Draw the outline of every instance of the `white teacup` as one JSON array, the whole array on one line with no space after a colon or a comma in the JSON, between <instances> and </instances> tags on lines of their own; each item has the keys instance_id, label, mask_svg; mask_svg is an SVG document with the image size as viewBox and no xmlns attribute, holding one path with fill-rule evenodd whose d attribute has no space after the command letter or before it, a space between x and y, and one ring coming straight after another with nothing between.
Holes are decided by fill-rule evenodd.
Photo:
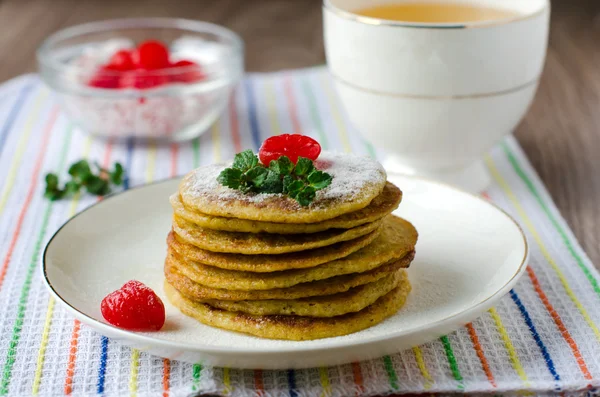
<instances>
[{"instance_id":1,"label":"white teacup","mask_svg":"<svg viewBox=\"0 0 600 397\"><path fill-rule=\"evenodd\" d=\"M460 185L472 191L481 191L489 182L489 177L481 161L482 156L505 135L513 130L525 114L535 94L544 64L548 37L550 7L549 0L435 0L436 3L472 4L513 11L517 15L511 19L455 24L409 23L377 19L356 15L354 11L380 4L420 2L417 0L324 0L324 30L327 61L341 99L355 127L377 146L386 149L390 156L384 165L396 170L414 173Z\"/></svg>"}]
</instances>

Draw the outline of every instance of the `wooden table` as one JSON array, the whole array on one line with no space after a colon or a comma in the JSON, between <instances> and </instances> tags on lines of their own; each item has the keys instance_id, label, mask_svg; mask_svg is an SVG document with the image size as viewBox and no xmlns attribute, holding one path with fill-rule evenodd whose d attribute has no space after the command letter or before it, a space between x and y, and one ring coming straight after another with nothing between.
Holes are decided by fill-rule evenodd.
<instances>
[{"instance_id":1,"label":"wooden table","mask_svg":"<svg viewBox=\"0 0 600 397\"><path fill-rule=\"evenodd\" d=\"M553 0L552 29L547 63L541 86L532 109L516 131L517 137L577 237L595 264L600 266L600 0ZM0 0L0 74L0 81L35 70L34 51L41 41L50 33L67 26L95 20L119 17L160 16L195 18L223 24L241 34L247 45L247 71L271 71L286 68L297 68L324 63L320 0L198 0L194 1L134 0L130 1L108 0Z\"/></svg>"}]
</instances>

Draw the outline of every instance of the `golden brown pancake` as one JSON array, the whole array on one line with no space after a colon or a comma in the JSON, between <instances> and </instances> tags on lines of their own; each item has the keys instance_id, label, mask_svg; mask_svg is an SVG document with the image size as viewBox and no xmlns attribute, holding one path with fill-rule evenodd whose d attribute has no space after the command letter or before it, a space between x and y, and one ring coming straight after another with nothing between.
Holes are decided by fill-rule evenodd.
<instances>
[{"instance_id":1,"label":"golden brown pancake","mask_svg":"<svg viewBox=\"0 0 600 397\"><path fill-rule=\"evenodd\" d=\"M172 232L167 239L168 248L186 260L189 270L187 276L207 286L220 286L227 289L260 289L285 288L299 283L308 282L345 274L368 271L393 259L407 258L412 261L413 253L410 257L406 256L413 252L417 241L417 232L411 223L401 218L390 216L384 219L380 235L374 235L377 231L357 239L317 249L295 253L276 255L250 255L215 253L201 249L180 241Z\"/></svg>"},{"instance_id":2,"label":"golden brown pancake","mask_svg":"<svg viewBox=\"0 0 600 397\"><path fill-rule=\"evenodd\" d=\"M381 219L396 209L400 203L402 196L402 191L388 181L381 194L374 198L372 202L365 208L339 216L335 218L317 223L299 224L264 222L242 219L213 216L190 210L184 206L179 193L172 195L170 199L175 215L202 228L233 232L288 234L298 234L313 233L333 229L348 229Z\"/></svg>"},{"instance_id":3,"label":"golden brown pancake","mask_svg":"<svg viewBox=\"0 0 600 397\"><path fill-rule=\"evenodd\" d=\"M202 302L216 308L234 312L241 312L253 315L291 315L315 317L332 317L359 311L372 304L378 299L397 287L401 281L405 279L406 275L404 270L399 270L394 274L383 278L377 281L353 288L346 292L330 295L290 300L225 301L221 300L207 300Z\"/></svg>"},{"instance_id":4,"label":"golden brown pancake","mask_svg":"<svg viewBox=\"0 0 600 397\"><path fill-rule=\"evenodd\" d=\"M180 292L190 299L199 300L215 299L236 301L245 300L286 299L296 299L317 296L330 295L347 291L352 288L379 280L395 272L405 265L400 261L390 262L368 272L339 276L323 280L295 285L289 288L282 288L266 290L256 290L246 291L207 287L193 281L181 274L171 256L167 256L164 270L167 281Z\"/></svg>"},{"instance_id":5,"label":"golden brown pancake","mask_svg":"<svg viewBox=\"0 0 600 397\"><path fill-rule=\"evenodd\" d=\"M382 192L386 182L386 172L376 160L361 156L323 152L315 164L316 168L331 174L333 178L330 186L317 192L315 199L309 206L301 206L295 199L279 194L245 193L222 186L216 179L221 171L228 166L222 164L204 166L192 171L185 176L179 186L179 193L184 206L191 211L213 216L279 223L317 223L365 208Z\"/></svg>"},{"instance_id":6,"label":"golden brown pancake","mask_svg":"<svg viewBox=\"0 0 600 397\"><path fill-rule=\"evenodd\" d=\"M407 279L386 295L380 298L373 304L360 311L339 316L323 318L278 315L258 316L218 309L206 304L195 302L181 295L177 290L165 282L165 292L170 302L184 313L205 324L233 331L245 333L264 338L294 340L311 340L350 334L373 326L396 313L404 304L411 288Z\"/></svg>"},{"instance_id":7,"label":"golden brown pancake","mask_svg":"<svg viewBox=\"0 0 600 397\"><path fill-rule=\"evenodd\" d=\"M224 269L265 273L289 269L315 266L344 257L370 244L380 233L381 228L356 239L306 251L275 255L251 255L220 253L203 250L185 242L173 232L169 233L167 240L168 246L188 260Z\"/></svg>"},{"instance_id":8,"label":"golden brown pancake","mask_svg":"<svg viewBox=\"0 0 600 397\"><path fill-rule=\"evenodd\" d=\"M330 245L344 241L348 241L368 234L380 227L382 219L350 229L332 229L317 233L293 235L286 235L227 232L201 228L174 215L173 226L173 231L186 242L202 249L214 252L239 253L248 255L265 254L278 254L303 251Z\"/></svg>"}]
</instances>

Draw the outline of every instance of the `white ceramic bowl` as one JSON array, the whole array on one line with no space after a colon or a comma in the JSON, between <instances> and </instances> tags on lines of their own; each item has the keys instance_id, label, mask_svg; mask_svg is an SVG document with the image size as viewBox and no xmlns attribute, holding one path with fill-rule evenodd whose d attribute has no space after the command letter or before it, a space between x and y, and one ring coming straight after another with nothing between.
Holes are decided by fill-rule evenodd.
<instances>
[{"instance_id":1,"label":"white ceramic bowl","mask_svg":"<svg viewBox=\"0 0 600 397\"><path fill-rule=\"evenodd\" d=\"M393 163L386 166L424 175L460 184L471 190L482 189L487 183L486 175L478 165L481 156L505 135L511 132L523 117L535 94L545 61L549 24L549 0L439 0L445 2L474 4L514 11L516 17L504 20L461 24L404 23L359 16L351 12L370 6L390 2L383 0L324 0L324 29L327 60L339 94L352 122L365 137L394 156ZM396 0L396 2L414 2L414 0Z\"/></svg>"}]
</instances>

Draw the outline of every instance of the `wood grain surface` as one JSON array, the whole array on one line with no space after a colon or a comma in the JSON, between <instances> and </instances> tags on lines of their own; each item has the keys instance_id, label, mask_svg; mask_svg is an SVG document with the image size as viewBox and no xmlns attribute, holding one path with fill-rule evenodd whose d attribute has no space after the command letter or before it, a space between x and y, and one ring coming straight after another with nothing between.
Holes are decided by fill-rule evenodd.
<instances>
[{"instance_id":1,"label":"wood grain surface","mask_svg":"<svg viewBox=\"0 0 600 397\"><path fill-rule=\"evenodd\" d=\"M516 136L575 234L596 266L600 265L600 0L553 0L552 23L549 53L540 89L531 110L516 131ZM324 64L320 0L182 0L178 1L152 0L0 0L0 82L23 73L35 70L35 49L48 34L65 27L89 21L120 17L163 16L193 18L222 24L238 32L245 39L247 55L246 64L248 71L270 71Z\"/></svg>"}]
</instances>

